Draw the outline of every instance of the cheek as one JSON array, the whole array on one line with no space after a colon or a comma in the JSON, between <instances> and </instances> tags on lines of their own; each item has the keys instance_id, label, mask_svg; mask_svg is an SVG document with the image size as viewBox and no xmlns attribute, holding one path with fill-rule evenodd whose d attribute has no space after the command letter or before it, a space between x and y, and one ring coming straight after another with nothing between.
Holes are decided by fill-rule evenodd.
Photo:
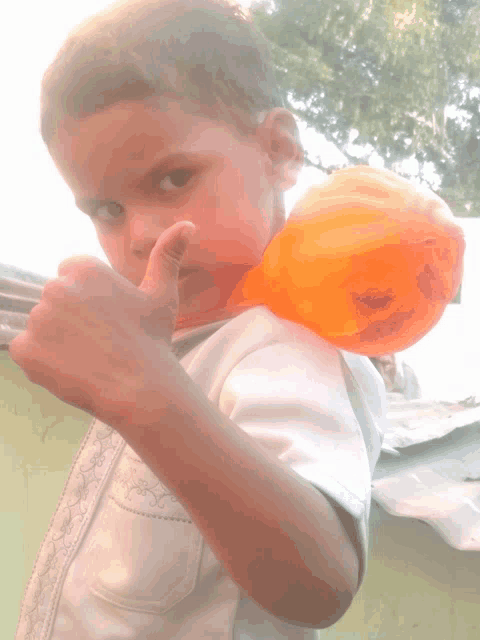
<instances>
[{"instance_id":1,"label":"cheek","mask_svg":"<svg viewBox=\"0 0 480 640\"><path fill-rule=\"evenodd\" d=\"M252 216L245 216L245 210L242 217L237 216L237 211L230 217L226 216L215 224L208 226L202 236L201 244L198 248L204 261L210 263L240 264L252 266L258 264L268 243L269 231L263 225L258 212L252 212Z\"/></svg>"},{"instance_id":2,"label":"cheek","mask_svg":"<svg viewBox=\"0 0 480 640\"><path fill-rule=\"evenodd\" d=\"M98 228L96 226L96 234L99 242L102 248L109 258L110 260L118 251L118 239L111 238L111 235L104 233Z\"/></svg>"},{"instance_id":3,"label":"cheek","mask_svg":"<svg viewBox=\"0 0 480 640\"><path fill-rule=\"evenodd\" d=\"M257 175L254 179L247 175L243 176L241 171L231 170L219 175L209 189L204 190L195 204L197 215L204 220L210 233L214 233L218 237L225 235L222 231L231 233L253 239L259 237L268 239L272 222L273 204L273 198L268 186L262 184Z\"/></svg>"}]
</instances>

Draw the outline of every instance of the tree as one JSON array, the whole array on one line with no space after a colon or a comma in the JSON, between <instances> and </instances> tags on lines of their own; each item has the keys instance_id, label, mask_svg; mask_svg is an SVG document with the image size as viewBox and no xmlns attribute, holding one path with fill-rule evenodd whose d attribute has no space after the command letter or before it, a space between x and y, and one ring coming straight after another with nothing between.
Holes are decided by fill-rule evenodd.
<instances>
[{"instance_id":1,"label":"tree","mask_svg":"<svg viewBox=\"0 0 480 640\"><path fill-rule=\"evenodd\" d=\"M418 161L418 178L447 201L455 215L480 217L480 4L474 0L324 0L264 0L252 5L252 14L257 25L270 42L280 88L286 105L300 118L335 144L351 164L366 163L374 151L383 157L386 167L405 175L400 169L401 162L412 157ZM307 163L329 173L339 166L326 166L308 156ZM352 139L357 146L370 145L362 155L354 154L350 145ZM435 185L427 175L430 166L440 177L440 185Z\"/></svg>"}]
</instances>

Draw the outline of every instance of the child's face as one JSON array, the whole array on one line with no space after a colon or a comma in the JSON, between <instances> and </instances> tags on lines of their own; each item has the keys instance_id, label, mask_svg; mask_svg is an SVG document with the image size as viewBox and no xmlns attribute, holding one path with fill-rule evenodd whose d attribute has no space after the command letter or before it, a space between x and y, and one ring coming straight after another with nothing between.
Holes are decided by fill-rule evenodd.
<instances>
[{"instance_id":1,"label":"child's face","mask_svg":"<svg viewBox=\"0 0 480 640\"><path fill-rule=\"evenodd\" d=\"M100 242L114 269L137 286L144 277L150 253L161 233L178 221L191 220L198 228L187 249L180 274L179 287L180 302L178 328L216 320L225 316L225 304L235 286L247 270L261 262L263 253L273 234L282 224L274 210L275 192L281 181L281 170L270 158L267 145L260 136L241 137L232 126L183 109L182 102L172 101L161 106L153 99L141 102L124 102L81 120L65 118L49 148L58 168L75 195L77 205L92 218Z\"/></svg>"}]
</instances>

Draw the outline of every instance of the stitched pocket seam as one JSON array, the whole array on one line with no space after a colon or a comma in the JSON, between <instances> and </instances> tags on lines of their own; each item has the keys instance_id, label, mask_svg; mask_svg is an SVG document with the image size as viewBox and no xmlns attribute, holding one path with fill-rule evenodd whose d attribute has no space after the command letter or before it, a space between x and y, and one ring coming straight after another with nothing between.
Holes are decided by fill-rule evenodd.
<instances>
[{"instance_id":1,"label":"stitched pocket seam","mask_svg":"<svg viewBox=\"0 0 480 640\"><path fill-rule=\"evenodd\" d=\"M109 494L108 498L114 502L118 507L124 510L135 514L144 516L150 518L154 518L166 520L176 521L188 523L193 523L191 519L172 516L166 516L157 514L153 514L145 511L139 510L126 506L120 502L113 496Z\"/></svg>"}]
</instances>

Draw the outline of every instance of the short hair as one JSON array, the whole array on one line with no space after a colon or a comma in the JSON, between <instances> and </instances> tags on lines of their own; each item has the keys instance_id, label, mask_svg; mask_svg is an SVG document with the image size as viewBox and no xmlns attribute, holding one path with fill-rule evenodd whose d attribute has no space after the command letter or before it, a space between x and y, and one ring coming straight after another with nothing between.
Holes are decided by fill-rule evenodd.
<instances>
[{"instance_id":1,"label":"short hair","mask_svg":"<svg viewBox=\"0 0 480 640\"><path fill-rule=\"evenodd\" d=\"M283 104L276 82L268 42L254 24L249 12L230 0L131 0L108 6L106 10L91 17L71 32L52 63L44 74L41 91L41 136L48 146L61 119L67 116L81 118L103 110L121 101L142 100L167 93L189 98L204 107L207 115L218 104L229 113L236 112L235 123L241 122L246 128L253 127L252 116Z\"/></svg>"}]
</instances>

